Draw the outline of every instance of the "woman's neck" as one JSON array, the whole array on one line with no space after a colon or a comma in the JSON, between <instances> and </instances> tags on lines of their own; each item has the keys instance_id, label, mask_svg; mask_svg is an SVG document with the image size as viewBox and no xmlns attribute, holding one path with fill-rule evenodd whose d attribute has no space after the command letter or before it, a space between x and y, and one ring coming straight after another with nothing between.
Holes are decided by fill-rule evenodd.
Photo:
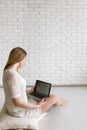
<instances>
[{"instance_id":1,"label":"woman's neck","mask_svg":"<svg viewBox=\"0 0 87 130\"><path fill-rule=\"evenodd\" d=\"M16 64L11 67L10 68L18 72L18 64Z\"/></svg>"}]
</instances>

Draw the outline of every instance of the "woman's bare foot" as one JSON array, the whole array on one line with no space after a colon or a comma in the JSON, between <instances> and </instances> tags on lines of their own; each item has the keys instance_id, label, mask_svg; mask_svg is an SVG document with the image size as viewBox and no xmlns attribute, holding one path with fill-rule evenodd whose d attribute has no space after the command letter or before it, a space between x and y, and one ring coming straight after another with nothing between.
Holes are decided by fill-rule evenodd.
<instances>
[{"instance_id":1,"label":"woman's bare foot","mask_svg":"<svg viewBox=\"0 0 87 130\"><path fill-rule=\"evenodd\" d=\"M58 98L58 102L54 105L57 106L67 106L68 104L68 102L64 99L60 98L59 100Z\"/></svg>"}]
</instances>

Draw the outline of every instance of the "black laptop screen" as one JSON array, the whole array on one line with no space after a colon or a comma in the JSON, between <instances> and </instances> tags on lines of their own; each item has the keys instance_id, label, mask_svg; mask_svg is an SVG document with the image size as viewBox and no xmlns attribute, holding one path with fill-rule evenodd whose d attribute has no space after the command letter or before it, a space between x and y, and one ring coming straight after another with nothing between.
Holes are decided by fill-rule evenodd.
<instances>
[{"instance_id":1,"label":"black laptop screen","mask_svg":"<svg viewBox=\"0 0 87 130\"><path fill-rule=\"evenodd\" d=\"M43 95L49 96L50 91L51 87L51 84L49 83L37 80L36 83L36 87L35 92L40 94Z\"/></svg>"}]
</instances>

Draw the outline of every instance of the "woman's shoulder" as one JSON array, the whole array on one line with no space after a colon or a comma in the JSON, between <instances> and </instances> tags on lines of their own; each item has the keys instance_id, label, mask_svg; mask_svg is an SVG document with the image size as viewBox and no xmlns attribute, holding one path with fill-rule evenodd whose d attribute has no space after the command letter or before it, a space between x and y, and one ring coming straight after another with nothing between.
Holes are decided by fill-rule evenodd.
<instances>
[{"instance_id":1,"label":"woman's shoulder","mask_svg":"<svg viewBox=\"0 0 87 130\"><path fill-rule=\"evenodd\" d=\"M4 69L4 74L15 74L15 71L12 69L6 69L5 71Z\"/></svg>"},{"instance_id":2,"label":"woman's shoulder","mask_svg":"<svg viewBox=\"0 0 87 130\"><path fill-rule=\"evenodd\" d=\"M7 69L3 72L3 76L8 77L16 77L14 76L19 77L17 72L15 70L11 69Z\"/></svg>"},{"instance_id":3,"label":"woman's shoulder","mask_svg":"<svg viewBox=\"0 0 87 130\"><path fill-rule=\"evenodd\" d=\"M18 84L21 83L21 78L20 77L17 73L16 71L15 73L15 71L11 69L8 69L4 71L3 76L3 81L4 81L8 83L13 83L14 85L14 83Z\"/></svg>"}]
</instances>

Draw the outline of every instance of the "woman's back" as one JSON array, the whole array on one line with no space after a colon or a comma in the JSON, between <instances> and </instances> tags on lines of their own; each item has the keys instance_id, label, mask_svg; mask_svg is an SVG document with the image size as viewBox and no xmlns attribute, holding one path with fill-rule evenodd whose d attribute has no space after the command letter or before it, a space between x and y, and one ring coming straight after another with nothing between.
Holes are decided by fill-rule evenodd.
<instances>
[{"instance_id":1,"label":"woman's back","mask_svg":"<svg viewBox=\"0 0 87 130\"><path fill-rule=\"evenodd\" d=\"M6 106L8 110L8 111L12 112L11 111L13 112L14 110L14 112L18 110L19 110L19 108L15 106L12 100L12 98L15 98L20 97L26 102L28 102L26 94L26 83L24 79L19 75L19 73L14 70L10 69L8 69L4 71L3 76L3 85L5 93L5 100Z\"/></svg>"}]
</instances>

